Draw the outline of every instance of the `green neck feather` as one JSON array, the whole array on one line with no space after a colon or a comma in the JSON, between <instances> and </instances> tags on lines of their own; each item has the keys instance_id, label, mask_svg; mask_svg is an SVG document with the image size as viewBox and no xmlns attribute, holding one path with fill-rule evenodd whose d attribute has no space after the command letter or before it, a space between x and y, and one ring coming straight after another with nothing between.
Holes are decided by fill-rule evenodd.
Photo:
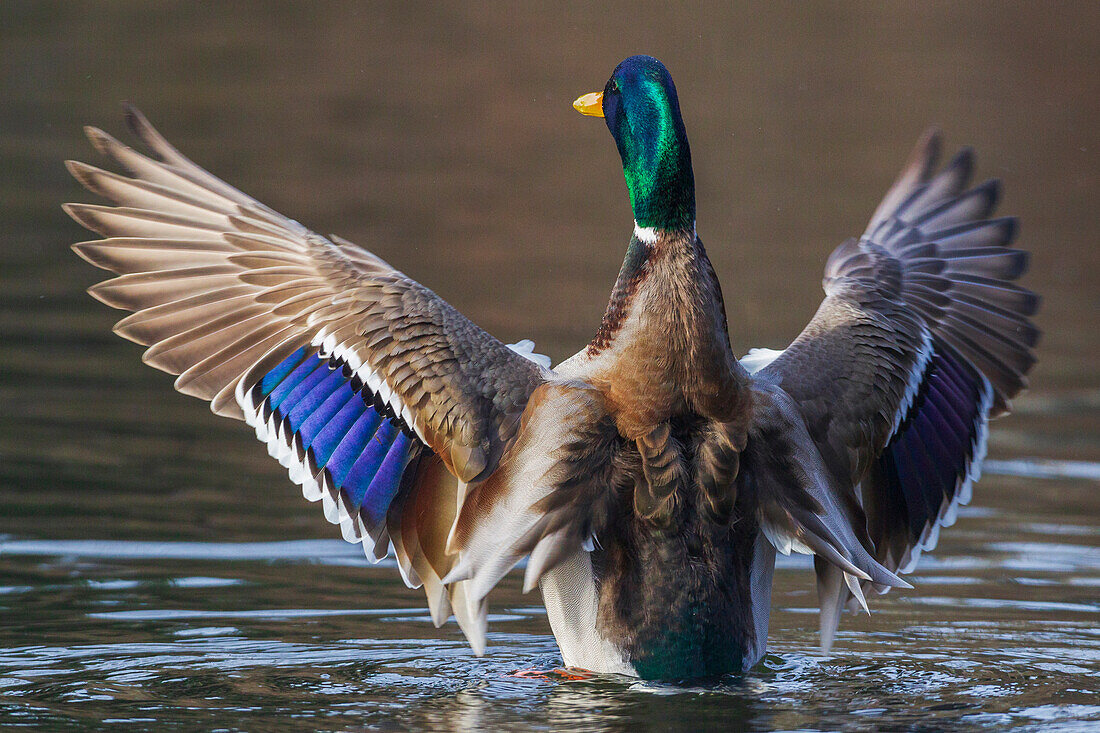
<instances>
[{"instance_id":1,"label":"green neck feather","mask_svg":"<svg viewBox=\"0 0 1100 733\"><path fill-rule=\"evenodd\" d=\"M607 120L620 152L635 219L639 226L667 230L691 230L695 222L694 182L689 145L680 113L677 96L670 77L666 73L625 74L621 81L613 77L622 90Z\"/></svg>"}]
</instances>

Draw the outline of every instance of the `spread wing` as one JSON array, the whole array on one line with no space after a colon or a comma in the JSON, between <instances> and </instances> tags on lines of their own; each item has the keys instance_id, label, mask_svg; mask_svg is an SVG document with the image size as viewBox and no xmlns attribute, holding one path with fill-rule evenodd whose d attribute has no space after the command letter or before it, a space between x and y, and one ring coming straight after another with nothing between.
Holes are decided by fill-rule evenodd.
<instances>
[{"instance_id":1,"label":"spread wing","mask_svg":"<svg viewBox=\"0 0 1100 733\"><path fill-rule=\"evenodd\" d=\"M132 129L156 154L148 158L94 128L86 130L94 146L129 172L123 176L73 161L68 170L86 187L117 206L65 205L73 219L105 238L73 245L80 256L117 276L90 288L90 293L108 305L134 312L116 325L115 332L146 347L144 362L178 376L174 386L180 391L209 401L215 413L247 421L311 501L322 501L327 519L340 525L347 541L362 542L369 558L380 559L393 547L406 583L424 586L435 622L440 625L453 611L477 651L484 645L484 594L525 554L534 551L552 559L561 543L574 541L569 500L544 501L556 489L553 460L533 480L519 481L532 454L522 425L537 425L539 447L551 451L572 441L584 418L599 422L599 401L583 388L546 384L551 374L521 347L508 347L472 323L435 294L367 251L340 239L322 237L225 184L181 155L133 108L127 114ZM481 496L480 486L490 479L498 503L463 511L465 495ZM500 505L509 507L511 524L501 529ZM538 414L525 415L529 403Z\"/></svg>"},{"instance_id":2,"label":"spread wing","mask_svg":"<svg viewBox=\"0 0 1100 733\"><path fill-rule=\"evenodd\" d=\"M1009 400L1025 387L1039 333L1030 319L1039 305L1036 295L1014 284L1027 268L1027 253L1009 247L1017 229L1015 218L990 218L998 200L999 184L993 180L967 190L973 162L972 152L964 149L937 174L938 135L931 131L921 140L907 166L876 211L861 239L844 242L829 258L823 283L827 296L799 338L758 373L760 380L776 385L794 400L860 541L890 571L910 572L922 551L934 547L940 526L952 524L957 506L967 502L984 454L988 418L1009 411ZM824 643L832 639L840 609L852 592L832 564L817 560ZM884 584L871 584L882 593Z\"/></svg>"}]
</instances>

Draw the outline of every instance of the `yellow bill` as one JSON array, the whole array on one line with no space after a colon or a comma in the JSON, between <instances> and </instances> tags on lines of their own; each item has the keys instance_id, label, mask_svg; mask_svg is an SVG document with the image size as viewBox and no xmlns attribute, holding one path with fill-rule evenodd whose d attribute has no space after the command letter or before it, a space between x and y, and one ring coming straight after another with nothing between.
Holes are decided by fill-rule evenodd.
<instances>
[{"instance_id":1,"label":"yellow bill","mask_svg":"<svg viewBox=\"0 0 1100 733\"><path fill-rule=\"evenodd\" d=\"M587 116L604 117L602 106L603 92L593 92L582 96L573 102L573 107L582 114Z\"/></svg>"}]
</instances>

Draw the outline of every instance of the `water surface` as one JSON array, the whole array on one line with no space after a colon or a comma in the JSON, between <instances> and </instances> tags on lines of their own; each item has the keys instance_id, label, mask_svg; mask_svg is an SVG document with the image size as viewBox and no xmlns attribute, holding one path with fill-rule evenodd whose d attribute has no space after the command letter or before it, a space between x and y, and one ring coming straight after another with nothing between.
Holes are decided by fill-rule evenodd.
<instances>
[{"instance_id":1,"label":"water surface","mask_svg":"<svg viewBox=\"0 0 1100 733\"><path fill-rule=\"evenodd\" d=\"M37 729L210 730L511 729L992 729L1087 730L1100 723L1100 337L1100 227L1097 222L1100 14L1093 3L976 5L700 4L688 10L634 2L537 10L507 7L409 9L405 4L193 4L8 2L0 6L0 601L0 726ZM1046 333L1030 390L991 431L989 467L968 507L911 579L917 588L876 601L872 616L845 617L832 654L818 652L812 572L803 562L782 562L777 578L768 657L749 677L697 687L646 684L615 678L574 681L518 679L510 671L560 664L542 605L511 576L494 595L487 655L475 658L452 622L439 631L390 565L371 566L307 503L246 429L171 391L171 378L140 365L140 349L109 334L116 315L82 293L102 275L67 250L87 234L60 214L60 201L91 199L66 177L61 159L98 160L79 133L85 122L122 134L118 101L132 99L188 154L231 182L308 225L360 242L431 287L503 340L531 339L558 360L587 342L600 318L630 230L629 210L614 148L603 126L570 110L570 100L601 85L620 58L640 51L660 56L677 78L699 184L699 229L724 284L734 347L783 346L812 314L827 252L862 226L922 128L931 121L979 151L979 173L1005 179L1005 209L1023 217L1022 245L1035 252L1028 284L1046 296L1039 322Z\"/></svg>"}]
</instances>

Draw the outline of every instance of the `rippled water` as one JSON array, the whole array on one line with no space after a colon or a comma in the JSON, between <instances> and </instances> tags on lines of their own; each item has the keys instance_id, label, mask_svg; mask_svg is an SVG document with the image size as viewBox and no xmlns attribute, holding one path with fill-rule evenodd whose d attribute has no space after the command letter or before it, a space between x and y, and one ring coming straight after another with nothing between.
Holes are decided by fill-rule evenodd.
<instances>
[{"instance_id":1,"label":"rippled water","mask_svg":"<svg viewBox=\"0 0 1100 733\"><path fill-rule=\"evenodd\" d=\"M0 5L0 678L0 726L39 729L561 729L994 729L1089 730L1100 724L1100 302L1097 207L1100 29L1098 6L972 6L700 5L690 11L629 3L550 10L409 8L403 4L229 5L10 3ZM67 250L84 234L58 211L61 200L88 200L59 166L65 157L95 160L78 131L88 121L122 134L117 101L132 98L185 151L230 181L312 226L362 242L430 286L506 341L527 337L559 359L590 338L618 267L630 220L614 148L603 127L572 112L571 99L600 85L619 58L640 50L660 55L676 75L694 154L700 195L700 230L723 281L737 348L783 345L814 311L824 257L837 242L860 229L919 130L932 120L979 151L980 171L1006 180L1006 208L1024 219L1022 245L1036 253L1027 283L1045 295L1040 363L1013 416L994 425L986 473L972 502L911 579L917 588L878 600L871 616L845 617L832 654L818 652L812 572L801 562L782 562L777 578L768 658L746 678L689 688L619 679L517 679L511 671L561 664L541 604L510 576L494 596L487 655L475 658L453 624L432 628L419 593L405 589L391 565L371 566L305 502L245 429L172 392L169 379L140 365L138 349L109 334L115 315L82 293L99 275Z\"/></svg>"}]
</instances>

